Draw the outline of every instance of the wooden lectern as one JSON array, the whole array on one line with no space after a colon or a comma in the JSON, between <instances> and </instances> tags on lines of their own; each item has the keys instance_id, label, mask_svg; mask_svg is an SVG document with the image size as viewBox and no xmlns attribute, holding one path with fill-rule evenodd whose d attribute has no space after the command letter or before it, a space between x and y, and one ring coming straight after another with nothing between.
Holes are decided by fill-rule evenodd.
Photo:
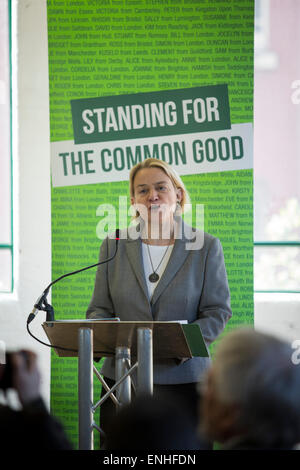
<instances>
[{"instance_id":1,"label":"wooden lectern","mask_svg":"<svg viewBox=\"0 0 300 470\"><path fill-rule=\"evenodd\" d=\"M209 356L198 324L183 324L176 322L147 322L92 320L68 320L62 321L44 322L43 328L52 346L60 357L71 357L78 356L78 394L79 416L79 450L93 450L93 427L102 432L93 419L93 412L110 396L117 405L121 405L131 402L131 375L135 370L137 374L137 393L153 393L153 358L190 358L194 356ZM110 389L93 364L93 358L115 356L116 384ZM104 397L93 405L93 372L95 372L98 378L107 391ZM131 367L131 358L137 359ZM112 393L116 390L116 396Z\"/></svg>"}]
</instances>

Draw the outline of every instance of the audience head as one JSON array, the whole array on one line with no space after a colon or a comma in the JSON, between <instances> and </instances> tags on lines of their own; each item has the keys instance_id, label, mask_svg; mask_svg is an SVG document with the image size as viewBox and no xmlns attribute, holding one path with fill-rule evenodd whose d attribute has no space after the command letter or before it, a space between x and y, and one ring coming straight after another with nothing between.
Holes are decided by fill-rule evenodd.
<instances>
[{"instance_id":1,"label":"audience head","mask_svg":"<svg viewBox=\"0 0 300 470\"><path fill-rule=\"evenodd\" d=\"M249 446L264 448L290 448L300 441L300 401L299 397L300 383L300 366L294 365L291 359L293 350L289 344L272 336L254 331L253 329L243 328L229 333L221 340L216 352L213 363L207 374L203 389L203 399L201 404L202 422L202 429L209 438L225 443L236 440L247 442Z\"/></svg>"},{"instance_id":2,"label":"audience head","mask_svg":"<svg viewBox=\"0 0 300 470\"><path fill-rule=\"evenodd\" d=\"M106 450L186 450L197 449L199 445L196 430L194 424L189 415L182 406L181 402L174 398L171 400L164 396L154 397L148 395L136 397L130 404L122 407L113 420L106 436Z\"/></svg>"}]
</instances>

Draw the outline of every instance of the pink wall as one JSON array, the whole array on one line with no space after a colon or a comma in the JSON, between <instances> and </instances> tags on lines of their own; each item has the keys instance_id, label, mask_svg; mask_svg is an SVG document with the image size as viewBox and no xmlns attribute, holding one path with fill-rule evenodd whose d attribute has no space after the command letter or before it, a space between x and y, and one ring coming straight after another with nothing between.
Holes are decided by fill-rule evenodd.
<instances>
[{"instance_id":1,"label":"pink wall","mask_svg":"<svg viewBox=\"0 0 300 470\"><path fill-rule=\"evenodd\" d=\"M264 214L267 216L279 210L290 197L300 196L300 105L293 104L291 98L293 91L291 87L293 81L300 80L300 2L296 0L270 0L270 40L269 49L277 55L278 65L274 70L255 70L254 103L254 159L255 191L255 208L257 215L256 233L264 224Z\"/></svg>"}]
</instances>

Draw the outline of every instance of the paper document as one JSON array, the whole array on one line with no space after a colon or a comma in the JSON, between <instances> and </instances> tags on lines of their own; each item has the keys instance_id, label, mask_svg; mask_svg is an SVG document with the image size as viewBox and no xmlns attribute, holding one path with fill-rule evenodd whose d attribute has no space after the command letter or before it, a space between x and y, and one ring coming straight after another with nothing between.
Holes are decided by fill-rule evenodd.
<instances>
[{"instance_id":1,"label":"paper document","mask_svg":"<svg viewBox=\"0 0 300 470\"><path fill-rule=\"evenodd\" d=\"M174 322L182 324L186 324L188 323L187 320L169 320L165 323L174 323Z\"/></svg>"},{"instance_id":2,"label":"paper document","mask_svg":"<svg viewBox=\"0 0 300 470\"><path fill-rule=\"evenodd\" d=\"M83 319L62 319L51 321L51 323L56 322L60 322L81 323L97 322L108 321L115 321L119 322L121 318L115 317L111 318L105 318Z\"/></svg>"}]
</instances>

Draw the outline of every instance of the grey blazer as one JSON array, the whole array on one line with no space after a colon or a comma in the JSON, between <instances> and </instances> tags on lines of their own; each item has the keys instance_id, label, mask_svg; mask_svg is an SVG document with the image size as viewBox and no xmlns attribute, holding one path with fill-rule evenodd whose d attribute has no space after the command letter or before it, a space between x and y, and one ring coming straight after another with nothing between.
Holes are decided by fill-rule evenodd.
<instances>
[{"instance_id":1,"label":"grey blazer","mask_svg":"<svg viewBox=\"0 0 300 470\"><path fill-rule=\"evenodd\" d=\"M199 323L205 341L208 347L224 329L227 322L232 315L230 307L230 297L222 247L218 239L204 232L203 245L201 249L187 249L190 236L185 236L191 228L181 222L183 228L182 237L176 239L168 264L155 290L151 301L149 300L143 265L141 239L130 236L130 228L126 233L122 232L116 257L112 261L100 266L97 271L93 295L87 311L87 318L104 318L117 316L122 320L159 321L182 320L186 319L190 323ZM179 364L175 359L160 360L154 362L154 384L173 384L198 382L210 363L210 358L203 358L195 357ZM115 240L106 237L101 246L99 262L113 255L115 248ZM115 378L113 358L106 358L101 371L103 375L111 379Z\"/></svg>"}]
</instances>

